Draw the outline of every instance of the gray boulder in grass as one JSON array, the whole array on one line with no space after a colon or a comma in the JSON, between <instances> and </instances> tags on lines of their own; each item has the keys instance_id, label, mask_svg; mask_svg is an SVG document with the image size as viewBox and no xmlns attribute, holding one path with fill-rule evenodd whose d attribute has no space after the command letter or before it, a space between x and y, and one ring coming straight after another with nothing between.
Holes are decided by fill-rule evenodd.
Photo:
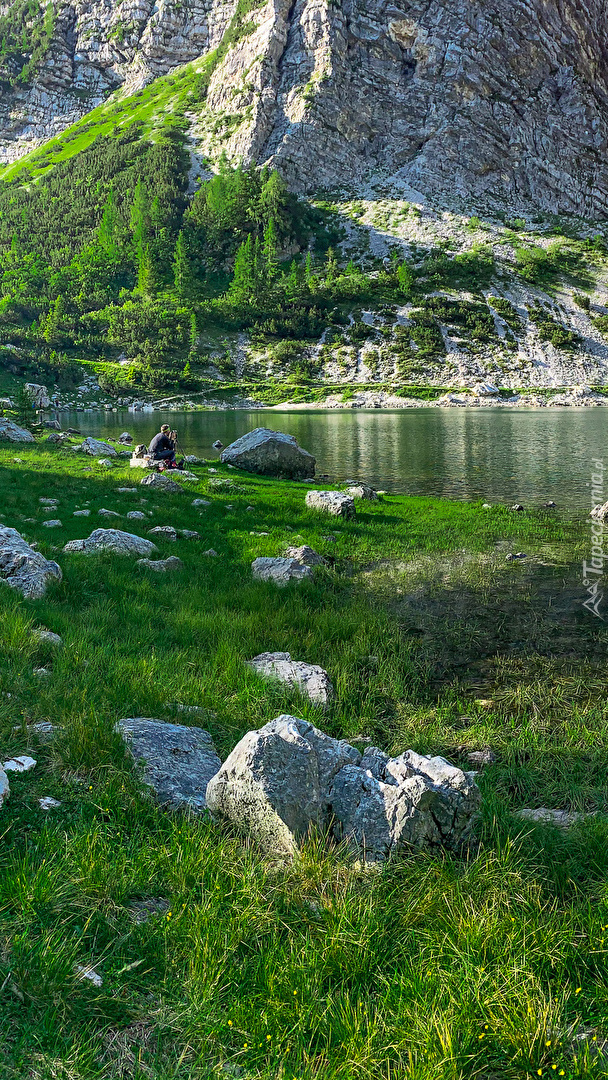
<instances>
[{"instance_id":1,"label":"gray boulder in grass","mask_svg":"<svg viewBox=\"0 0 608 1080\"><path fill-rule=\"evenodd\" d=\"M275 477L298 479L314 476L316 461L314 457L298 445L294 436L264 428L258 428L243 436L222 451L220 458L221 462L233 465L238 468L252 473Z\"/></svg>"},{"instance_id":2,"label":"gray boulder in grass","mask_svg":"<svg viewBox=\"0 0 608 1080\"><path fill-rule=\"evenodd\" d=\"M152 790L156 799L161 805L176 809L188 809L198 813L206 809L206 790L209 782L222 765L209 733L200 728L173 724L162 720L143 718L128 718L118 721L117 729L122 736L131 755L142 768L142 779Z\"/></svg>"},{"instance_id":3,"label":"gray boulder in grass","mask_svg":"<svg viewBox=\"0 0 608 1080\"><path fill-rule=\"evenodd\" d=\"M313 569L295 559L278 557L258 557L252 563L252 573L254 580L269 581L281 587L286 585L293 580L313 579Z\"/></svg>"},{"instance_id":4,"label":"gray boulder in grass","mask_svg":"<svg viewBox=\"0 0 608 1080\"><path fill-rule=\"evenodd\" d=\"M263 678L276 680L289 686L297 689L314 703L326 708L334 695L334 689L326 671L320 666L292 660L291 655L285 652L268 652L257 655L247 665Z\"/></svg>"},{"instance_id":5,"label":"gray boulder in grass","mask_svg":"<svg viewBox=\"0 0 608 1080\"><path fill-rule=\"evenodd\" d=\"M111 529L97 529L92 532L88 538L69 542L63 548L64 553L79 552L87 554L93 554L108 551L116 554L127 555L137 555L146 557L159 550L153 542L133 534L119 530Z\"/></svg>"},{"instance_id":6,"label":"gray boulder in grass","mask_svg":"<svg viewBox=\"0 0 608 1080\"><path fill-rule=\"evenodd\" d=\"M118 457L117 452L115 448L108 443L91 437L87 437L80 446L80 450L94 457L102 456L105 458Z\"/></svg>"},{"instance_id":7,"label":"gray boulder in grass","mask_svg":"<svg viewBox=\"0 0 608 1080\"><path fill-rule=\"evenodd\" d=\"M180 493L182 489L179 484L163 474L154 472L146 476L140 481L140 485L152 488L156 490L173 493Z\"/></svg>"},{"instance_id":8,"label":"gray boulder in grass","mask_svg":"<svg viewBox=\"0 0 608 1080\"><path fill-rule=\"evenodd\" d=\"M45 559L43 555L29 546L19 533L12 528L0 527L0 579L29 599L36 599L44 596L48 582L52 580L62 581L62 571L56 562Z\"/></svg>"},{"instance_id":9,"label":"gray boulder in grass","mask_svg":"<svg viewBox=\"0 0 608 1080\"><path fill-rule=\"evenodd\" d=\"M392 759L377 748L369 747L363 756L345 741L333 739L302 719L283 714L260 729L244 735L207 787L207 804L212 813L252 836L265 850L292 856L312 829L319 829L335 840L346 842L355 857L371 864L412 849L459 848L470 834L480 802L480 794L471 774L465 773L439 757L426 757L410 751Z\"/></svg>"},{"instance_id":10,"label":"gray boulder in grass","mask_svg":"<svg viewBox=\"0 0 608 1080\"><path fill-rule=\"evenodd\" d=\"M9 780L4 770L0 765L0 807L1 809L5 799L9 797L10 791Z\"/></svg>"},{"instance_id":11,"label":"gray boulder in grass","mask_svg":"<svg viewBox=\"0 0 608 1080\"><path fill-rule=\"evenodd\" d=\"M31 443L35 442L35 438L31 432L25 429L20 427L11 421L4 418L0 418L0 440L14 442L26 442Z\"/></svg>"},{"instance_id":12,"label":"gray boulder in grass","mask_svg":"<svg viewBox=\"0 0 608 1080\"><path fill-rule=\"evenodd\" d=\"M354 500L352 496L343 492L331 491L312 490L307 492L305 501L308 508L314 510L345 518L354 518L356 513Z\"/></svg>"}]
</instances>

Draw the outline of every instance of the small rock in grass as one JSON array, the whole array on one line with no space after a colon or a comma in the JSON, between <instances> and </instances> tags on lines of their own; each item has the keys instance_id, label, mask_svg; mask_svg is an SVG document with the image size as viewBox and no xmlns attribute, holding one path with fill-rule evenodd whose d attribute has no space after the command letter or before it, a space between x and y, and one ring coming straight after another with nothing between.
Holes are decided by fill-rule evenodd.
<instances>
[{"instance_id":1,"label":"small rock in grass","mask_svg":"<svg viewBox=\"0 0 608 1080\"><path fill-rule=\"evenodd\" d=\"M219 557L217 552L214 549L210 548L203 552L203 555L207 557Z\"/></svg>"},{"instance_id":2,"label":"small rock in grass","mask_svg":"<svg viewBox=\"0 0 608 1080\"><path fill-rule=\"evenodd\" d=\"M143 486L147 486L168 493L182 493L182 488L177 483L168 477L158 473L151 473L143 478L139 483Z\"/></svg>"},{"instance_id":3,"label":"small rock in grass","mask_svg":"<svg viewBox=\"0 0 608 1080\"><path fill-rule=\"evenodd\" d=\"M122 517L119 513L103 508L98 510L98 515L108 517Z\"/></svg>"},{"instance_id":4,"label":"small rock in grass","mask_svg":"<svg viewBox=\"0 0 608 1080\"><path fill-rule=\"evenodd\" d=\"M31 725L29 729L33 733L42 741L47 741L53 737L57 727L48 721L41 721Z\"/></svg>"},{"instance_id":5,"label":"small rock in grass","mask_svg":"<svg viewBox=\"0 0 608 1080\"><path fill-rule=\"evenodd\" d=\"M354 518L356 513L354 499L343 492L312 490L307 492L305 501L308 508L312 510L324 512L336 516L347 518Z\"/></svg>"},{"instance_id":6,"label":"small rock in grass","mask_svg":"<svg viewBox=\"0 0 608 1080\"><path fill-rule=\"evenodd\" d=\"M250 535L260 537L267 536L270 534L266 531L250 531Z\"/></svg>"},{"instance_id":7,"label":"small rock in grass","mask_svg":"<svg viewBox=\"0 0 608 1080\"><path fill-rule=\"evenodd\" d=\"M153 542L129 533L113 529L97 529L92 532L88 538L81 540L74 540L65 545L63 551L67 553L74 552L81 552L87 554L94 554L108 551L120 555L136 554L143 557L147 557L158 550Z\"/></svg>"},{"instance_id":8,"label":"small rock in grass","mask_svg":"<svg viewBox=\"0 0 608 1080\"><path fill-rule=\"evenodd\" d=\"M5 800L9 796L10 792L9 780L4 769L0 766L0 808L1 808Z\"/></svg>"},{"instance_id":9,"label":"small rock in grass","mask_svg":"<svg viewBox=\"0 0 608 1080\"><path fill-rule=\"evenodd\" d=\"M147 531L149 536L150 535L173 542L177 541L177 532L175 528L170 526L157 526Z\"/></svg>"},{"instance_id":10,"label":"small rock in grass","mask_svg":"<svg viewBox=\"0 0 608 1080\"><path fill-rule=\"evenodd\" d=\"M138 488L132 487L119 487L116 491L121 494L130 493L136 493Z\"/></svg>"},{"instance_id":11,"label":"small rock in grass","mask_svg":"<svg viewBox=\"0 0 608 1080\"><path fill-rule=\"evenodd\" d=\"M126 516L128 520L145 520L146 516L143 512L139 511L129 511Z\"/></svg>"},{"instance_id":12,"label":"small rock in grass","mask_svg":"<svg viewBox=\"0 0 608 1080\"><path fill-rule=\"evenodd\" d=\"M353 498L361 500L376 501L378 500L378 494L370 485L360 482L362 483L355 483L347 488L346 493Z\"/></svg>"},{"instance_id":13,"label":"small rock in grass","mask_svg":"<svg viewBox=\"0 0 608 1080\"><path fill-rule=\"evenodd\" d=\"M38 677L43 678L47 677L50 673L49 669L45 667L38 667L33 669L33 674Z\"/></svg>"},{"instance_id":14,"label":"small rock in grass","mask_svg":"<svg viewBox=\"0 0 608 1080\"><path fill-rule=\"evenodd\" d=\"M542 807L537 809L523 809L516 812L515 816L527 821L534 823L546 824L553 825L559 828L568 828L574 825L588 817L594 817L596 813L586 814L581 812L577 812L554 809L550 809Z\"/></svg>"},{"instance_id":15,"label":"small rock in grass","mask_svg":"<svg viewBox=\"0 0 608 1080\"><path fill-rule=\"evenodd\" d=\"M255 512L255 507L253 506L249 506L245 508L247 512Z\"/></svg>"},{"instance_id":16,"label":"small rock in grass","mask_svg":"<svg viewBox=\"0 0 608 1080\"><path fill-rule=\"evenodd\" d=\"M492 505L488 503L483 503L482 506L483 509L491 509L492 507Z\"/></svg>"},{"instance_id":17,"label":"small rock in grass","mask_svg":"<svg viewBox=\"0 0 608 1080\"><path fill-rule=\"evenodd\" d=\"M136 565L159 572L166 572L172 570L182 569L184 564L178 557L172 556L164 560L159 560L141 559L137 560Z\"/></svg>"},{"instance_id":18,"label":"small rock in grass","mask_svg":"<svg viewBox=\"0 0 608 1080\"><path fill-rule=\"evenodd\" d=\"M252 563L252 573L255 580L272 582L279 586L283 586L292 580L299 581L305 579L312 579L313 571L311 567L305 565L294 559L288 558L261 558L255 559Z\"/></svg>"},{"instance_id":19,"label":"small rock in grass","mask_svg":"<svg viewBox=\"0 0 608 1080\"><path fill-rule=\"evenodd\" d=\"M42 522L43 527L52 528L62 527L62 521L59 519L49 519Z\"/></svg>"},{"instance_id":20,"label":"small rock in grass","mask_svg":"<svg viewBox=\"0 0 608 1080\"><path fill-rule=\"evenodd\" d=\"M21 773L29 771L35 767L37 763L35 759L27 755L19 755L11 758L4 762L3 761L2 767L5 772L12 772Z\"/></svg>"},{"instance_id":21,"label":"small rock in grass","mask_svg":"<svg viewBox=\"0 0 608 1080\"><path fill-rule=\"evenodd\" d=\"M337 541L336 536L332 535L323 535L322 539L330 543L336 543Z\"/></svg>"},{"instance_id":22,"label":"small rock in grass","mask_svg":"<svg viewBox=\"0 0 608 1080\"><path fill-rule=\"evenodd\" d=\"M515 553L508 553L506 556L506 560L509 561L528 558L526 554L522 552Z\"/></svg>"},{"instance_id":23,"label":"small rock in grass","mask_svg":"<svg viewBox=\"0 0 608 1080\"><path fill-rule=\"evenodd\" d=\"M334 690L328 675L322 667L299 661L293 661L290 654L285 652L269 652L260 654L247 663L257 674L266 679L275 679L293 688L297 688L314 703L326 708L334 695Z\"/></svg>"},{"instance_id":24,"label":"small rock in grass","mask_svg":"<svg viewBox=\"0 0 608 1080\"><path fill-rule=\"evenodd\" d=\"M294 559L306 566L312 567L322 565L326 565L326 561L322 556L317 553L308 545L303 545L299 547L291 547L287 548L285 553L287 557Z\"/></svg>"},{"instance_id":25,"label":"small rock in grass","mask_svg":"<svg viewBox=\"0 0 608 1080\"><path fill-rule=\"evenodd\" d=\"M217 474L217 469L210 467L209 467L207 471L211 474Z\"/></svg>"},{"instance_id":26,"label":"small rock in grass","mask_svg":"<svg viewBox=\"0 0 608 1080\"><path fill-rule=\"evenodd\" d=\"M157 719L129 718L118 722L117 727L133 757L143 768L143 780L152 790L159 803L177 809L186 808L198 813L206 809L206 789L209 781L219 770L221 761L216 752L211 736L200 728L177 725Z\"/></svg>"},{"instance_id":27,"label":"small rock in grass","mask_svg":"<svg viewBox=\"0 0 608 1080\"><path fill-rule=\"evenodd\" d=\"M40 497L39 501L43 506L56 508L55 507L59 504L59 500L54 498Z\"/></svg>"},{"instance_id":28,"label":"small rock in grass","mask_svg":"<svg viewBox=\"0 0 608 1080\"><path fill-rule=\"evenodd\" d=\"M202 498L198 498L192 501L192 507L206 507L212 505L212 503L210 500Z\"/></svg>"},{"instance_id":29,"label":"small rock in grass","mask_svg":"<svg viewBox=\"0 0 608 1080\"><path fill-rule=\"evenodd\" d=\"M101 977L93 968L88 966L76 965L75 968L76 973L79 978L86 981L90 981L96 988L101 988L103 984L103 981Z\"/></svg>"},{"instance_id":30,"label":"small rock in grass","mask_svg":"<svg viewBox=\"0 0 608 1080\"><path fill-rule=\"evenodd\" d=\"M113 462L108 458L104 458L102 459L98 459L98 464L103 467L108 468L112 468L113 466Z\"/></svg>"},{"instance_id":31,"label":"small rock in grass","mask_svg":"<svg viewBox=\"0 0 608 1080\"><path fill-rule=\"evenodd\" d=\"M131 902L129 906L133 920L139 925L145 924L151 917L166 914L170 908L170 904L164 899L151 898L146 900L136 901Z\"/></svg>"},{"instance_id":32,"label":"small rock in grass","mask_svg":"<svg viewBox=\"0 0 608 1080\"><path fill-rule=\"evenodd\" d=\"M225 510L229 511L233 509L233 504L226 504L225 506Z\"/></svg>"},{"instance_id":33,"label":"small rock in grass","mask_svg":"<svg viewBox=\"0 0 608 1080\"><path fill-rule=\"evenodd\" d=\"M38 800L40 808L45 811L48 811L52 809L58 808L63 804L59 801L50 796L45 796L47 797L42 797Z\"/></svg>"},{"instance_id":34,"label":"small rock in grass","mask_svg":"<svg viewBox=\"0 0 608 1080\"><path fill-rule=\"evenodd\" d=\"M82 510L77 510L73 512L73 516L81 517L85 517L90 516L91 511L88 509L84 509Z\"/></svg>"},{"instance_id":35,"label":"small rock in grass","mask_svg":"<svg viewBox=\"0 0 608 1080\"><path fill-rule=\"evenodd\" d=\"M520 512L524 511L524 506L521 504L516 503L511 507L512 511L516 512Z\"/></svg>"},{"instance_id":36,"label":"small rock in grass","mask_svg":"<svg viewBox=\"0 0 608 1080\"><path fill-rule=\"evenodd\" d=\"M200 535L197 531L193 530L185 529L179 529L179 535L184 539L199 539Z\"/></svg>"},{"instance_id":37,"label":"small rock in grass","mask_svg":"<svg viewBox=\"0 0 608 1080\"><path fill-rule=\"evenodd\" d=\"M491 749L486 747L483 750L471 751L466 755L469 763L477 768L481 768L493 764L496 760L496 755Z\"/></svg>"}]
</instances>

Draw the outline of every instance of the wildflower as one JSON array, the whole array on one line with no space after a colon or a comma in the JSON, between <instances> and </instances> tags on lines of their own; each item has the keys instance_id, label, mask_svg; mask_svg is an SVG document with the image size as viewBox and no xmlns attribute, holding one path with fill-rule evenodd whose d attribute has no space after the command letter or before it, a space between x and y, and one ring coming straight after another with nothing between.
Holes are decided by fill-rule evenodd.
<instances>
[{"instance_id":1,"label":"wildflower","mask_svg":"<svg viewBox=\"0 0 608 1080\"><path fill-rule=\"evenodd\" d=\"M550 1047L551 1046L551 1042L549 1039L545 1044L546 1047Z\"/></svg>"},{"instance_id":2,"label":"wildflower","mask_svg":"<svg viewBox=\"0 0 608 1080\"><path fill-rule=\"evenodd\" d=\"M542 1076L542 1069L539 1068L537 1071L537 1075Z\"/></svg>"},{"instance_id":3,"label":"wildflower","mask_svg":"<svg viewBox=\"0 0 608 1080\"><path fill-rule=\"evenodd\" d=\"M266 1037L266 1039L267 1041L271 1041L271 1036L269 1033Z\"/></svg>"},{"instance_id":4,"label":"wildflower","mask_svg":"<svg viewBox=\"0 0 608 1080\"><path fill-rule=\"evenodd\" d=\"M583 988L579 987L575 990L575 994L579 994Z\"/></svg>"},{"instance_id":5,"label":"wildflower","mask_svg":"<svg viewBox=\"0 0 608 1080\"><path fill-rule=\"evenodd\" d=\"M166 917L168 919L170 919L172 916L172 912L170 911L168 911Z\"/></svg>"},{"instance_id":6,"label":"wildflower","mask_svg":"<svg viewBox=\"0 0 608 1080\"><path fill-rule=\"evenodd\" d=\"M246 1043L243 1044L243 1049L247 1049L248 1048L248 1044Z\"/></svg>"},{"instance_id":7,"label":"wildflower","mask_svg":"<svg viewBox=\"0 0 608 1080\"><path fill-rule=\"evenodd\" d=\"M228 1026L232 1027L233 1025L232 1019L231 1021L229 1018L228 1022Z\"/></svg>"},{"instance_id":8,"label":"wildflower","mask_svg":"<svg viewBox=\"0 0 608 1080\"><path fill-rule=\"evenodd\" d=\"M293 992L294 996L297 996L298 992L299 991L295 990Z\"/></svg>"},{"instance_id":9,"label":"wildflower","mask_svg":"<svg viewBox=\"0 0 608 1080\"><path fill-rule=\"evenodd\" d=\"M482 1033L478 1036L479 1040L482 1040L484 1037L484 1033Z\"/></svg>"}]
</instances>

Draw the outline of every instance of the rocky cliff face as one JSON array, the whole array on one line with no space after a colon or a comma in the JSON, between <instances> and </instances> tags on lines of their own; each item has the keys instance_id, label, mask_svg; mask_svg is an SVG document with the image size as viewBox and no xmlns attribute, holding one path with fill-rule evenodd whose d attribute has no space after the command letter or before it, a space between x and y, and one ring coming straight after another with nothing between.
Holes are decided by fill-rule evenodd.
<instances>
[{"instance_id":1,"label":"rocky cliff face","mask_svg":"<svg viewBox=\"0 0 608 1080\"><path fill-rule=\"evenodd\" d=\"M473 199L489 196L592 217L608 214L608 33L600 0L394 0L270 0L248 16L256 26L230 49L213 74L203 115L192 115L193 133L204 153L221 141L231 155L276 162L294 187L309 191L338 184L357 187L372 170L382 170L414 190ZM32 88L6 92L0 102L1 149L7 159L16 156L30 140L49 136L92 107L118 84L135 87L217 47L234 13L237 0L189 0L185 3L125 0L117 6L100 0L60 8L53 44Z\"/></svg>"}]
</instances>

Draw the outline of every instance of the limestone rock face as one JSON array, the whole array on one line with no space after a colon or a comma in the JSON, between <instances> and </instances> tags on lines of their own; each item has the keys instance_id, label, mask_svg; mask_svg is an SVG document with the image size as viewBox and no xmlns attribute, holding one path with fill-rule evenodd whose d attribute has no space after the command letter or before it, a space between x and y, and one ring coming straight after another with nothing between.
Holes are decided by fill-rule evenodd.
<instances>
[{"instance_id":1,"label":"limestone rock face","mask_svg":"<svg viewBox=\"0 0 608 1080\"><path fill-rule=\"evenodd\" d=\"M231 464L248 472L271 476L299 479L314 475L316 459L306 451L299 447L294 436L262 428L258 428L243 436L222 451L220 459L223 463Z\"/></svg>"},{"instance_id":2,"label":"limestone rock face","mask_svg":"<svg viewBox=\"0 0 608 1080\"><path fill-rule=\"evenodd\" d=\"M0 441L21 442L33 443L35 440L31 432L23 428L4 418L0 418Z\"/></svg>"},{"instance_id":3,"label":"limestone rock face","mask_svg":"<svg viewBox=\"0 0 608 1080\"><path fill-rule=\"evenodd\" d=\"M240 119L223 136L230 157L277 164L293 187L309 191L340 185L358 186L373 169L394 175L412 190L474 198L488 193L503 199L528 201L548 211L605 216L608 209L608 57L604 0L477 0L411 0L402 5L383 0L345 0L340 5L329 0L270 0L249 14L254 28L232 47L212 73L204 116L193 116L193 140L204 154L218 138L214 120L227 113ZM237 8L236 0L193 0L186 6L130 0L111 6L103 0L75 0L57 10L52 44L29 87L16 80L0 101L0 159L13 160L42 139L51 137L104 100L107 92L120 86L131 92L181 64L207 55L218 46Z\"/></svg>"},{"instance_id":4,"label":"limestone rock face","mask_svg":"<svg viewBox=\"0 0 608 1080\"><path fill-rule=\"evenodd\" d=\"M117 727L135 760L142 765L144 782L151 787L157 801L162 805L177 809L187 809L197 812L203 811L206 805L205 795L208 783L221 766L221 761L216 752L211 736L203 729L173 724L160 720L143 718L129 718L118 721Z\"/></svg>"},{"instance_id":5,"label":"limestone rock face","mask_svg":"<svg viewBox=\"0 0 608 1080\"><path fill-rule=\"evenodd\" d=\"M375 747L368 748L363 756L346 742L329 737L302 719L283 714L260 729L245 734L207 787L207 804L212 813L250 834L266 850L293 856L310 830L316 828L349 845L354 854L366 862L379 862L406 849L458 848L469 836L480 802L480 793L472 777L439 757L425 757L410 751L392 759Z\"/></svg>"},{"instance_id":6,"label":"limestone rock face","mask_svg":"<svg viewBox=\"0 0 608 1080\"><path fill-rule=\"evenodd\" d=\"M127 555L135 554L140 556L147 557L158 550L153 542L121 530L109 529L97 529L92 532L88 538L68 542L63 549L65 553L74 552L82 552L86 554L94 554L109 551L116 554Z\"/></svg>"},{"instance_id":7,"label":"limestone rock face","mask_svg":"<svg viewBox=\"0 0 608 1080\"><path fill-rule=\"evenodd\" d=\"M249 662L249 666L258 674L264 678L277 680L290 686L298 689L314 703L326 708L335 693L327 672L320 666L292 660L291 655L285 652L267 652L258 655Z\"/></svg>"},{"instance_id":8,"label":"limestone rock face","mask_svg":"<svg viewBox=\"0 0 608 1080\"><path fill-rule=\"evenodd\" d=\"M33 599L42 597L50 580L62 581L62 572L57 563L45 559L43 555L31 548L18 532L12 528L0 527L0 579L19 591L27 598Z\"/></svg>"},{"instance_id":9,"label":"limestone rock face","mask_svg":"<svg viewBox=\"0 0 608 1080\"><path fill-rule=\"evenodd\" d=\"M27 383L24 386L24 390L33 405L43 409L48 408L50 404L50 399L47 386L43 384Z\"/></svg>"}]
</instances>

